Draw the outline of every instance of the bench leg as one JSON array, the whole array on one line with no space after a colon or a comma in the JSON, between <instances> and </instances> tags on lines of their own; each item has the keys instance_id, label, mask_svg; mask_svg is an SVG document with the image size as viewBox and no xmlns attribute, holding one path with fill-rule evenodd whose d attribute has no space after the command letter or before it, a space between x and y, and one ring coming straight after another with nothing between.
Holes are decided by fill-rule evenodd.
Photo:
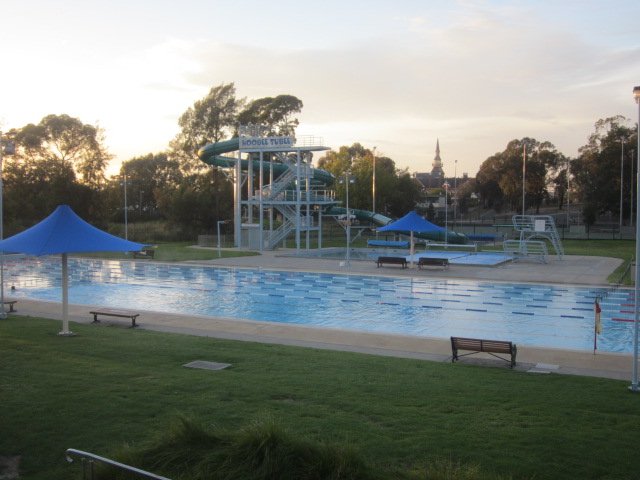
<instances>
[{"instance_id":1,"label":"bench leg","mask_svg":"<svg viewBox=\"0 0 640 480\"><path fill-rule=\"evenodd\" d=\"M100 323L100 319L99 321L97 317L99 316L97 314L93 314L94 318L93 322L91 323Z\"/></svg>"},{"instance_id":2,"label":"bench leg","mask_svg":"<svg viewBox=\"0 0 640 480\"><path fill-rule=\"evenodd\" d=\"M137 327L136 320L136 319L138 315L136 315L131 317L132 323L131 329L132 328L133 328Z\"/></svg>"}]
</instances>

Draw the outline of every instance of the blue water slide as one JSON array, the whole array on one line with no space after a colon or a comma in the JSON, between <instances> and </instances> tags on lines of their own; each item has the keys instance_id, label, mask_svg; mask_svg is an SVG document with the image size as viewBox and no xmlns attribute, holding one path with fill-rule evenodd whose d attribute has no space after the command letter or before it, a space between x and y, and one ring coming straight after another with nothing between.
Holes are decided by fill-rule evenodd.
<instances>
[{"instance_id":1,"label":"blue water slide","mask_svg":"<svg viewBox=\"0 0 640 480\"><path fill-rule=\"evenodd\" d=\"M414 232L414 238L438 242L445 242L449 244L464 244L468 243L468 239L466 235L450 231L439 230L428 232ZM362 221L370 222L378 227L386 226L394 221L391 218L368 211L349 208L351 215L354 215L357 220ZM339 216L348 214L346 208L332 206L323 211L324 215ZM411 232L397 232L409 236Z\"/></svg>"},{"instance_id":2,"label":"blue water slide","mask_svg":"<svg viewBox=\"0 0 640 480\"><path fill-rule=\"evenodd\" d=\"M223 168L235 168L237 158L221 156L225 154L239 150L239 137L234 139L218 142L199 148L198 157L207 164ZM450 231L435 231L431 232L415 232L413 237L427 240L443 242L454 244L465 244L469 241L466 235ZM351 213L360 221L370 222L377 227L385 226L392 222L391 218L365 210L350 209ZM329 187L335 183L335 177L329 172L319 169L312 169L313 178L311 182L314 186ZM285 173L290 167L280 163L262 162L264 172L268 173L272 166L275 177ZM322 212L326 215L338 216L347 214L346 208L330 206ZM250 162L252 162L254 171L259 171L261 161L255 160L242 159L240 167L244 172L249 169ZM408 236L410 232L405 232Z\"/></svg>"}]
</instances>

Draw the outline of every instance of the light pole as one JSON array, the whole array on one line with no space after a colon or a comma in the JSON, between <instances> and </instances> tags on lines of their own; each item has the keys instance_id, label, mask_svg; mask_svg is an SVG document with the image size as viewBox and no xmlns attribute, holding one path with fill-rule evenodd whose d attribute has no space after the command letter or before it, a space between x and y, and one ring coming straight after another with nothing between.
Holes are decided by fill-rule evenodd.
<instances>
[{"instance_id":1,"label":"light pole","mask_svg":"<svg viewBox=\"0 0 640 480\"><path fill-rule=\"evenodd\" d=\"M372 192L372 213L375 214L376 212L376 197L375 199L376 191L376 157L375 153L377 147L373 146L373 159Z\"/></svg>"},{"instance_id":2,"label":"light pole","mask_svg":"<svg viewBox=\"0 0 640 480\"><path fill-rule=\"evenodd\" d=\"M6 147L3 147L2 143L3 139L3 134L0 130L0 240L3 240L3 180L2 176L3 172L3 158L4 148L7 148L7 154L13 153L10 149L10 147L14 148L12 142L6 141ZM4 256L2 252L0 252L0 319L7 319L7 313L5 312L4 301Z\"/></svg>"},{"instance_id":3,"label":"light pole","mask_svg":"<svg viewBox=\"0 0 640 480\"><path fill-rule=\"evenodd\" d=\"M635 273L635 306L633 346L633 376L632 383L629 389L634 392L639 392L638 383L638 326L640 314L639 310L640 292L640 269L638 263L638 259L640 256L640 182L637 181L636 204L636 251L635 260L636 264ZM640 86L636 86L633 91L636 104L638 105L638 127L637 138L638 145L637 149L638 173L640 177Z\"/></svg>"},{"instance_id":4,"label":"light pole","mask_svg":"<svg viewBox=\"0 0 640 480\"><path fill-rule=\"evenodd\" d=\"M229 223L225 220L221 221L217 221L217 244L218 256L220 259L221 253L221 240L220 227L221 226L219 225Z\"/></svg>"},{"instance_id":5,"label":"light pole","mask_svg":"<svg viewBox=\"0 0 640 480\"><path fill-rule=\"evenodd\" d=\"M522 214L524 217L525 213L525 195L526 189L525 185L526 169L526 147L523 143L523 161L522 182Z\"/></svg>"},{"instance_id":6,"label":"light pole","mask_svg":"<svg viewBox=\"0 0 640 480\"><path fill-rule=\"evenodd\" d=\"M448 242L448 190L449 186L448 182L446 182L442 185L445 189L445 246Z\"/></svg>"},{"instance_id":7,"label":"light pole","mask_svg":"<svg viewBox=\"0 0 640 480\"><path fill-rule=\"evenodd\" d=\"M630 168L630 181L631 185L630 190L630 213L629 224L632 228L634 224L633 216L634 210L634 190L633 186L634 172L634 160L633 162L634 155L634 151L632 148L630 159L631 157Z\"/></svg>"},{"instance_id":8,"label":"light pole","mask_svg":"<svg viewBox=\"0 0 640 480\"><path fill-rule=\"evenodd\" d=\"M570 210L570 167L571 162L570 158L567 158L567 169L566 173L567 181L567 189L566 193L567 199L567 226L570 230L571 221Z\"/></svg>"},{"instance_id":9,"label":"light pole","mask_svg":"<svg viewBox=\"0 0 640 480\"><path fill-rule=\"evenodd\" d=\"M128 240L128 215L127 194L127 190L128 176L125 174L123 174L124 197L124 213L125 235L125 239Z\"/></svg>"},{"instance_id":10,"label":"light pole","mask_svg":"<svg viewBox=\"0 0 640 480\"><path fill-rule=\"evenodd\" d=\"M456 222L457 218L457 163L457 159L453 162L455 163L454 172L454 200L453 204L454 208L453 210L454 216L453 222L454 228L455 229Z\"/></svg>"},{"instance_id":11,"label":"light pole","mask_svg":"<svg viewBox=\"0 0 640 480\"><path fill-rule=\"evenodd\" d=\"M619 223L620 232L623 224L623 191L624 171L623 167L624 155L624 137L621 137L621 164L620 187L620 200Z\"/></svg>"},{"instance_id":12,"label":"light pole","mask_svg":"<svg viewBox=\"0 0 640 480\"><path fill-rule=\"evenodd\" d=\"M344 181L346 184L346 235L347 236L346 245L345 266L350 266L350 244L351 240L350 235L351 220L351 216L349 206L349 184L354 183L354 179L350 178L351 173L350 169L345 172L345 177Z\"/></svg>"}]
</instances>

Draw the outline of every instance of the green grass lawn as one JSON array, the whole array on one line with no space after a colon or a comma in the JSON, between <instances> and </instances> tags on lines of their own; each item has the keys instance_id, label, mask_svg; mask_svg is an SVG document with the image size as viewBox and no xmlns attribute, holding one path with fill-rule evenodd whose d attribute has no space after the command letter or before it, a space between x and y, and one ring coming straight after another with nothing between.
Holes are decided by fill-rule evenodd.
<instances>
[{"instance_id":1,"label":"green grass lawn","mask_svg":"<svg viewBox=\"0 0 640 480\"><path fill-rule=\"evenodd\" d=\"M189 242L173 242L169 243L161 243L154 245L154 260L168 262L176 262L194 260L207 260L219 258L224 258L259 255L261 253L252 251L240 250L226 250L222 249L219 254L217 249L212 249L192 248L193 243ZM85 253L74 255L79 257L88 258L115 259L132 259L132 255L128 252L97 252L95 253Z\"/></svg>"},{"instance_id":2,"label":"green grass lawn","mask_svg":"<svg viewBox=\"0 0 640 480\"><path fill-rule=\"evenodd\" d=\"M207 338L87 324L73 324L77 337L58 337L59 321L13 316L0 322L0 456L22 455L21 479L80 479L80 464L67 465L63 453L70 447L108 457L124 444L142 445L161 435L181 415L208 429L234 431L258 422L273 422L296 438L352 448L384 478L491 478L491 473L514 479L624 479L637 477L637 447L640 443L640 396L628 392L629 382L574 376L528 374L503 367L493 368L395 358ZM434 462L452 462L476 466L489 476L410 476L422 466ZM196 359L232 364L230 368L216 372L183 367Z\"/></svg>"}]
</instances>

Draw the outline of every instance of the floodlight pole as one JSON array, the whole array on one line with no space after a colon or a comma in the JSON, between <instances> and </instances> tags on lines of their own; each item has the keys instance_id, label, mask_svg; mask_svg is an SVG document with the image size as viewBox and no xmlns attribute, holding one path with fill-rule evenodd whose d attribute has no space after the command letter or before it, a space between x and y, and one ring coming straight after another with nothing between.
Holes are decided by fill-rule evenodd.
<instances>
[{"instance_id":1,"label":"floodlight pole","mask_svg":"<svg viewBox=\"0 0 640 480\"><path fill-rule=\"evenodd\" d=\"M566 173L567 181L567 188L566 192L567 202L567 226L570 230L571 221L570 210L570 168L571 162L570 158L567 157L567 169Z\"/></svg>"},{"instance_id":2,"label":"floodlight pole","mask_svg":"<svg viewBox=\"0 0 640 480\"><path fill-rule=\"evenodd\" d=\"M125 239L128 240L128 215L127 194L127 189L128 177L126 173L123 175L124 191L124 212L125 234Z\"/></svg>"},{"instance_id":3,"label":"floodlight pole","mask_svg":"<svg viewBox=\"0 0 640 480\"><path fill-rule=\"evenodd\" d=\"M351 225L351 216L349 208L349 187L351 171L349 170L345 171L346 177L346 198L347 222L346 226L347 226L346 232L347 236L347 247L345 261L345 266L350 266L350 261Z\"/></svg>"},{"instance_id":4,"label":"floodlight pole","mask_svg":"<svg viewBox=\"0 0 640 480\"><path fill-rule=\"evenodd\" d=\"M217 221L217 244L218 256L220 259L221 253L221 246L220 235L221 237L220 230L220 226L221 224L225 224L228 222L225 220L221 221Z\"/></svg>"},{"instance_id":5,"label":"floodlight pole","mask_svg":"<svg viewBox=\"0 0 640 480\"><path fill-rule=\"evenodd\" d=\"M630 165L630 210L629 224L632 228L634 225L634 191L633 187L634 171L634 151L632 148L630 158L631 158Z\"/></svg>"},{"instance_id":6,"label":"floodlight pole","mask_svg":"<svg viewBox=\"0 0 640 480\"><path fill-rule=\"evenodd\" d=\"M523 143L523 160L522 181L522 214L524 217L525 213L525 201L526 185L525 181L526 173L526 147Z\"/></svg>"},{"instance_id":7,"label":"floodlight pole","mask_svg":"<svg viewBox=\"0 0 640 480\"><path fill-rule=\"evenodd\" d=\"M640 183L637 178L636 206L636 251L635 260L636 264L635 273L635 297L634 302L635 306L634 310L635 314L634 321L633 346L633 372L632 383L628 390L635 392L639 392L638 383L638 328L640 313L639 309L640 293L640 269L638 263L640 255ZM636 86L633 91L636 104L638 105L638 125L637 140L638 144L637 153L637 159L638 165L637 172L637 177L640 177L640 86Z\"/></svg>"},{"instance_id":8,"label":"floodlight pole","mask_svg":"<svg viewBox=\"0 0 640 480\"><path fill-rule=\"evenodd\" d=\"M373 164L372 187L372 213L375 214L376 212L376 197L375 199L376 193L376 148L378 148L374 146L373 149Z\"/></svg>"},{"instance_id":9,"label":"floodlight pole","mask_svg":"<svg viewBox=\"0 0 640 480\"><path fill-rule=\"evenodd\" d=\"M443 186L445 189L445 245L448 244L448 190L449 186L448 182L445 182Z\"/></svg>"},{"instance_id":10,"label":"floodlight pole","mask_svg":"<svg viewBox=\"0 0 640 480\"><path fill-rule=\"evenodd\" d=\"M624 137L621 137L621 164L620 187L620 200L619 219L619 223L620 235L622 234L621 230L623 225L623 192L624 174L624 170L623 166L624 162Z\"/></svg>"},{"instance_id":11,"label":"floodlight pole","mask_svg":"<svg viewBox=\"0 0 640 480\"><path fill-rule=\"evenodd\" d=\"M0 241L3 240L3 173L3 157L2 134L0 130ZM7 315L4 305L4 254L0 251L0 319L7 319Z\"/></svg>"},{"instance_id":12,"label":"floodlight pole","mask_svg":"<svg viewBox=\"0 0 640 480\"><path fill-rule=\"evenodd\" d=\"M456 225L457 215L457 164L458 160L455 160L454 175L454 189L453 212L454 216L453 221L453 228L455 229Z\"/></svg>"},{"instance_id":13,"label":"floodlight pole","mask_svg":"<svg viewBox=\"0 0 640 480\"><path fill-rule=\"evenodd\" d=\"M68 284L69 280L68 275L68 253L62 253L62 300L63 308L62 331L57 334L60 336L74 336L74 333L69 330L69 322L68 299Z\"/></svg>"}]
</instances>

